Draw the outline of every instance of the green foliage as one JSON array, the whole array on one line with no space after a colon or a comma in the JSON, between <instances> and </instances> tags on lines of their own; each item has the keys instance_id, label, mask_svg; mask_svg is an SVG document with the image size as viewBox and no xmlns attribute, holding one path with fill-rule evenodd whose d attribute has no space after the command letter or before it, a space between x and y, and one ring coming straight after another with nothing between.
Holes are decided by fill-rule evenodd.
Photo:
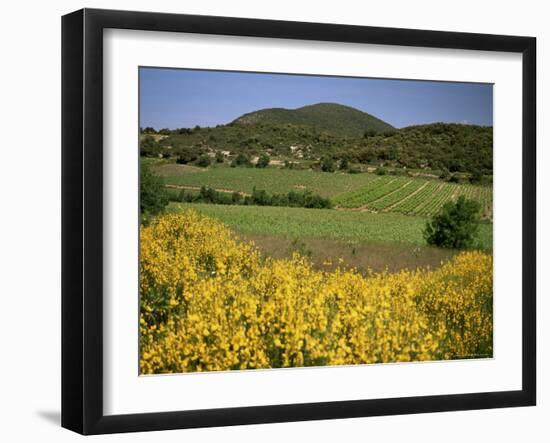
<instances>
[{"instance_id":1,"label":"green foliage","mask_svg":"<svg viewBox=\"0 0 550 443\"><path fill-rule=\"evenodd\" d=\"M179 164L187 164L196 161L201 153L200 149L193 146L183 146L178 148L173 152L176 156L176 162Z\"/></svg>"},{"instance_id":2,"label":"green foliage","mask_svg":"<svg viewBox=\"0 0 550 443\"><path fill-rule=\"evenodd\" d=\"M470 183L474 184L478 184L482 183L483 179L483 175L481 171L480 170L476 168L471 173L471 175L469 179Z\"/></svg>"},{"instance_id":3,"label":"green foliage","mask_svg":"<svg viewBox=\"0 0 550 443\"><path fill-rule=\"evenodd\" d=\"M326 239L350 241L395 242L402 244L425 245L423 231L426 222L425 218L389 213L374 213L355 211L339 211L328 209L315 209L282 207L233 205L199 204L186 204L172 204L169 210L175 210L192 208L209 216L216 218L241 233L276 235L290 239L294 238L307 239ZM479 233L479 239L482 249L492 249L492 224L481 223ZM311 223L313 216L316 223Z\"/></svg>"},{"instance_id":4,"label":"green foliage","mask_svg":"<svg viewBox=\"0 0 550 443\"><path fill-rule=\"evenodd\" d=\"M240 193L236 191L234 191L231 196L232 202L234 204L241 204L243 200L243 195Z\"/></svg>"},{"instance_id":5,"label":"green foliage","mask_svg":"<svg viewBox=\"0 0 550 443\"><path fill-rule=\"evenodd\" d=\"M259 158L257 162L256 167L261 168L265 168L269 165L270 161L270 157L268 154L264 153L262 153L259 157Z\"/></svg>"},{"instance_id":6,"label":"green foliage","mask_svg":"<svg viewBox=\"0 0 550 443\"><path fill-rule=\"evenodd\" d=\"M224 163L225 159L224 155L220 152L216 152L215 159L216 163Z\"/></svg>"},{"instance_id":7,"label":"green foliage","mask_svg":"<svg viewBox=\"0 0 550 443\"><path fill-rule=\"evenodd\" d=\"M393 129L391 125L369 114L354 108L334 103L319 103L314 105L306 106L294 110L278 108L265 109L246 114L235 120L232 124L243 125L252 125L260 123L307 125L322 131L326 131L341 137L362 137L366 127L377 133Z\"/></svg>"},{"instance_id":8,"label":"green foliage","mask_svg":"<svg viewBox=\"0 0 550 443\"><path fill-rule=\"evenodd\" d=\"M251 167L252 165L250 158L247 154L241 153L237 155L237 156L231 163L231 167Z\"/></svg>"},{"instance_id":9,"label":"green foliage","mask_svg":"<svg viewBox=\"0 0 550 443\"><path fill-rule=\"evenodd\" d=\"M457 174L453 174L448 178L448 182L451 183L458 183L460 182L459 177Z\"/></svg>"},{"instance_id":10,"label":"green foliage","mask_svg":"<svg viewBox=\"0 0 550 443\"><path fill-rule=\"evenodd\" d=\"M347 158L345 157L340 160L339 167L340 170L348 170L349 168L349 162Z\"/></svg>"},{"instance_id":11,"label":"green foliage","mask_svg":"<svg viewBox=\"0 0 550 443\"><path fill-rule=\"evenodd\" d=\"M144 132L145 135L141 138L140 142L140 146L141 154L144 155L157 157L161 152L161 147L150 132Z\"/></svg>"},{"instance_id":12,"label":"green foliage","mask_svg":"<svg viewBox=\"0 0 550 443\"><path fill-rule=\"evenodd\" d=\"M199 173L185 172L163 177L167 184L199 188L204 185L218 189L227 189L245 194L251 194L254 188L268 190L273 193L286 194L293 190L308 190L313 193L330 199L339 206L347 208L357 208L364 207L378 211L382 210L429 217L437 213L443 205L461 195L479 202L482 208L482 213L485 218L490 218L492 213L492 188L488 186L480 186L463 183L455 184L442 182L436 179L391 175L379 176L350 169L348 173L324 173L320 171L303 170L286 168L281 170L275 167L246 169L246 173L237 168L215 167Z\"/></svg>"},{"instance_id":13,"label":"green foliage","mask_svg":"<svg viewBox=\"0 0 550 443\"><path fill-rule=\"evenodd\" d=\"M337 129L355 112L362 112L337 105L316 105L298 113L301 117L288 119L288 110L263 110L243 116L231 124L207 128L196 129L182 128L172 130L164 129L158 132L168 136L157 139L158 150L142 149L142 155L151 156L178 157L182 163L191 162L188 151L177 154L183 149L191 149L191 155L198 157L204 148L222 149L251 156L269 152L271 156L318 161L321 156L330 156L337 161L346 158L350 162L376 165L383 164L388 167L415 169L447 170L451 173L473 174L474 180L481 175L484 179L492 175L493 128L472 125L437 123L407 127L402 129L392 129L373 132L370 125L361 123L359 132ZM331 125L324 121L325 117L332 120ZM326 115L320 112L328 108Z\"/></svg>"},{"instance_id":14,"label":"green foliage","mask_svg":"<svg viewBox=\"0 0 550 443\"><path fill-rule=\"evenodd\" d=\"M333 159L329 156L325 156L320 160L321 170L324 172L335 172L336 170L336 165Z\"/></svg>"},{"instance_id":15,"label":"green foliage","mask_svg":"<svg viewBox=\"0 0 550 443\"><path fill-rule=\"evenodd\" d=\"M191 173L186 172L164 177L167 184L197 187L204 185L219 189L229 189L246 193L251 193L254 187L276 193L287 193L291 190L307 189L324 197L331 197L365 185L377 177L372 174L363 173L359 174L328 174L316 171L294 169L289 165L294 165L294 162L289 162L288 168L280 169L274 167L264 168L248 168L245 173L237 168L223 167L208 168L205 172Z\"/></svg>"},{"instance_id":16,"label":"green foliage","mask_svg":"<svg viewBox=\"0 0 550 443\"><path fill-rule=\"evenodd\" d=\"M164 211L165 208L168 203L169 197L164 185L162 178L152 173L148 165L142 164L140 172L140 212L144 215L156 215Z\"/></svg>"},{"instance_id":17,"label":"green foliage","mask_svg":"<svg viewBox=\"0 0 550 443\"><path fill-rule=\"evenodd\" d=\"M377 131L373 129L369 129L364 132L364 138L366 138L373 137L377 135Z\"/></svg>"},{"instance_id":18,"label":"green foliage","mask_svg":"<svg viewBox=\"0 0 550 443\"><path fill-rule=\"evenodd\" d=\"M244 196L238 192L231 193L218 191L212 188L203 185L198 193L195 192L182 190L178 192L170 192L169 195L170 200L176 202L199 203L205 203L225 205L271 206L301 207L305 208L328 209L333 207L332 203L329 199L314 194L309 191L291 191L285 194L276 194L254 188L252 194Z\"/></svg>"},{"instance_id":19,"label":"green foliage","mask_svg":"<svg viewBox=\"0 0 550 443\"><path fill-rule=\"evenodd\" d=\"M208 167L211 163L211 159L208 155L204 154L197 159L196 164L197 166L204 167Z\"/></svg>"},{"instance_id":20,"label":"green foliage","mask_svg":"<svg viewBox=\"0 0 550 443\"><path fill-rule=\"evenodd\" d=\"M388 174L386 169L382 167L378 167L375 171L375 174L381 176Z\"/></svg>"},{"instance_id":21,"label":"green foliage","mask_svg":"<svg viewBox=\"0 0 550 443\"><path fill-rule=\"evenodd\" d=\"M427 224L424 232L424 236L428 244L445 248L462 249L474 246L474 242L479 228L480 216L480 206L478 202L467 199L463 196L460 196L455 203L451 202L446 203L438 214Z\"/></svg>"}]
</instances>

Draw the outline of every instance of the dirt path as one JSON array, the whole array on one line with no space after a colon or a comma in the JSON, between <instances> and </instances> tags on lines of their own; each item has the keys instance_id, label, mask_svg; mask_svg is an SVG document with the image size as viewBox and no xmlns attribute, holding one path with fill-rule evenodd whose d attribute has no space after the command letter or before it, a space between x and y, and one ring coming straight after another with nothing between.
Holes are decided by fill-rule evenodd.
<instances>
[{"instance_id":1,"label":"dirt path","mask_svg":"<svg viewBox=\"0 0 550 443\"><path fill-rule=\"evenodd\" d=\"M191 190L200 191L201 187L199 186L182 185L166 184L165 187L175 189ZM229 193L233 194L234 192L238 192L240 195L245 196L249 196L252 194L243 192L228 189L218 188L211 188L218 192Z\"/></svg>"}]
</instances>

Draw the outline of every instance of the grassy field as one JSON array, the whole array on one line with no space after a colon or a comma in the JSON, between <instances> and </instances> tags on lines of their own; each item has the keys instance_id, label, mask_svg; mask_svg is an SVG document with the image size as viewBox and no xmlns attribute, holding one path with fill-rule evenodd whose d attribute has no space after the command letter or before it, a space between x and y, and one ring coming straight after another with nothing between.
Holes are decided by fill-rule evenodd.
<instances>
[{"instance_id":1,"label":"grassy field","mask_svg":"<svg viewBox=\"0 0 550 443\"><path fill-rule=\"evenodd\" d=\"M199 173L183 173L171 176L164 175L166 184L194 186L209 186L214 188L227 189L250 193L254 187L274 193L284 193L294 190L302 190L306 189L324 197L332 197L352 190L365 185L378 177L372 174L325 173L308 170L295 170L272 168L261 169L255 168L243 168L215 167ZM164 173L163 166L157 170L160 174Z\"/></svg>"},{"instance_id":2,"label":"grassy field","mask_svg":"<svg viewBox=\"0 0 550 443\"><path fill-rule=\"evenodd\" d=\"M462 195L481 203L483 217L490 219L492 215L492 188L488 186L478 186L467 184L459 184L421 178L401 176L379 176L369 173L352 174L339 172L330 173L308 170L293 170L273 168L260 169L254 168L233 168L222 166L203 169L180 165L165 164L157 167L157 173L164 176L166 184L193 187L208 186L216 189L251 193L254 187L274 193L286 193L290 191L309 190L316 194L329 198L339 207L349 209L358 209L374 212L394 212L408 215L431 216L438 212L446 202L454 200Z\"/></svg>"},{"instance_id":3,"label":"grassy field","mask_svg":"<svg viewBox=\"0 0 550 443\"><path fill-rule=\"evenodd\" d=\"M169 211L176 212L189 207L221 221L235 231L244 240L251 240L267 255L279 258L288 258L296 251L307 256L318 269L330 270L342 263L365 271L369 269L396 271L415 268L436 267L455 256L458 251L427 246L423 233L427 220L446 203L462 195L480 202L485 218L492 220L492 187L452 183L424 178L388 175L381 176L369 173L352 174L340 172L331 173L309 170L293 170L270 167L265 169L251 168L231 168L224 164L206 168L159 162L154 166L157 173L163 176L171 194L178 196L181 191L177 186L185 188L187 193L198 192L201 186L208 186L220 191L250 193L254 187L274 193L307 190L331 199L336 204L337 209L315 209L263 206L224 205L193 203L170 203ZM492 224L488 221L480 225L476 247L485 251L492 251Z\"/></svg>"},{"instance_id":4,"label":"grassy field","mask_svg":"<svg viewBox=\"0 0 550 443\"><path fill-rule=\"evenodd\" d=\"M387 242L408 244L419 246L426 245L422 233L426 223L426 219L421 217L415 217L389 213L377 214L362 212L334 210L257 206L235 206L199 204L171 203L169 210L176 211L180 208L191 207L200 212L220 220L238 232L246 234L263 234L279 236L291 239L319 239L349 241ZM479 246L486 251L492 249L492 224L484 223L480 225Z\"/></svg>"},{"instance_id":5,"label":"grassy field","mask_svg":"<svg viewBox=\"0 0 550 443\"><path fill-rule=\"evenodd\" d=\"M232 206L200 204L170 203L169 212L179 212L184 209L190 208L223 222L239 235L242 240L251 241L267 256L278 258L290 258L294 252L309 257L315 268L330 271L339 266L353 267L363 272L370 270L395 272L404 269L435 268L457 255L460 251L431 247L426 245L421 234L427 219L396 214L376 214L364 212L278 207ZM480 226L479 247L489 252L492 247L492 224L485 223Z\"/></svg>"}]
</instances>

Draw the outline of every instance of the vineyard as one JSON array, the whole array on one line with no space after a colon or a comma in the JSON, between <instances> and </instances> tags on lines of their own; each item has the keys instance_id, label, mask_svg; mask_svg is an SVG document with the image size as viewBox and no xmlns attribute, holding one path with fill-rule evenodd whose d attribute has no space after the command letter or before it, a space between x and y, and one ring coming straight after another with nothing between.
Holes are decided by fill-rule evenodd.
<instances>
[{"instance_id":1,"label":"vineyard","mask_svg":"<svg viewBox=\"0 0 550 443\"><path fill-rule=\"evenodd\" d=\"M490 187L465 184L458 184L404 177L380 177L353 191L336 196L333 201L342 208L367 210L379 212L396 212L408 215L431 216L438 212L445 203L456 200L461 195L479 202L482 209L482 213L485 218L490 218L492 205L492 191Z\"/></svg>"},{"instance_id":2,"label":"vineyard","mask_svg":"<svg viewBox=\"0 0 550 443\"><path fill-rule=\"evenodd\" d=\"M374 212L392 212L423 217L429 217L437 213L446 202L453 201L462 195L479 202L482 209L482 216L487 219L492 219L492 187L444 182L437 180L405 176L380 176L370 173L351 174L347 173L328 173L310 170L290 170L269 167L265 169L217 167L205 169L188 169L183 172L169 165L165 165L157 171L163 174L166 184L170 186L180 186L196 190L203 186L229 192L236 191L243 193L251 193L254 188L276 193L283 193L308 190L317 195L331 199L338 208Z\"/></svg>"},{"instance_id":3,"label":"vineyard","mask_svg":"<svg viewBox=\"0 0 550 443\"><path fill-rule=\"evenodd\" d=\"M324 173L319 171L282 169L271 167L263 169L253 168L232 168L231 167L211 167L200 172L186 172L173 175L166 174L164 178L166 184L200 187L207 186L218 189L227 189L247 193L251 193L254 187L274 193L284 193L299 190L308 190L323 197L333 197L339 194L345 193L361 187L378 178L376 175L367 173L356 174L338 173ZM159 174L169 171L168 166L164 166L158 169Z\"/></svg>"}]
</instances>

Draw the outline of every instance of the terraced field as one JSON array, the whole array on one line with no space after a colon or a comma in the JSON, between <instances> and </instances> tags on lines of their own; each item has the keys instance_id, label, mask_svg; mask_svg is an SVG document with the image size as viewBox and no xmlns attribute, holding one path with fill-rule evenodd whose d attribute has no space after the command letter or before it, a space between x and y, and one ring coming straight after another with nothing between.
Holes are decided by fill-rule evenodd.
<instances>
[{"instance_id":1,"label":"terraced field","mask_svg":"<svg viewBox=\"0 0 550 443\"><path fill-rule=\"evenodd\" d=\"M352 174L340 172L332 173L326 173L309 170L295 170L272 168L259 169L255 168L232 168L225 166L209 168L201 172L187 172L169 175L169 165L158 167L157 173L164 175L164 179L167 184L201 187L199 186L208 186L218 189L229 189L246 193L251 193L254 187L274 193L284 193L294 190L309 190L316 194L329 198L361 187L372 181L377 180L378 176L366 173Z\"/></svg>"},{"instance_id":2,"label":"terraced field","mask_svg":"<svg viewBox=\"0 0 550 443\"><path fill-rule=\"evenodd\" d=\"M396 212L408 215L431 216L438 212L443 205L447 202L455 200L462 195L468 198L476 200L481 204L482 212L486 218L490 218L492 203L492 191L490 187L469 185L470 184L457 184L406 177L382 177L350 192L341 194L332 199L341 208L356 209L379 212Z\"/></svg>"},{"instance_id":3,"label":"terraced field","mask_svg":"<svg viewBox=\"0 0 550 443\"><path fill-rule=\"evenodd\" d=\"M455 200L462 195L481 203L483 218L492 219L492 188L487 186L478 186L467 184L457 184L415 177L397 176L379 176L368 173L352 174L340 172L328 173L310 170L292 170L270 167L265 169L249 168L231 168L226 166L212 167L206 169L181 167L181 165L165 164L157 167L157 172L162 175L167 185L184 187L188 189L198 189L203 185L227 192L238 191L242 193L251 193L254 187L273 193L283 193L307 190L324 197L330 198L338 208L374 212L390 212L425 217L429 217L437 213L446 202Z\"/></svg>"}]
</instances>

